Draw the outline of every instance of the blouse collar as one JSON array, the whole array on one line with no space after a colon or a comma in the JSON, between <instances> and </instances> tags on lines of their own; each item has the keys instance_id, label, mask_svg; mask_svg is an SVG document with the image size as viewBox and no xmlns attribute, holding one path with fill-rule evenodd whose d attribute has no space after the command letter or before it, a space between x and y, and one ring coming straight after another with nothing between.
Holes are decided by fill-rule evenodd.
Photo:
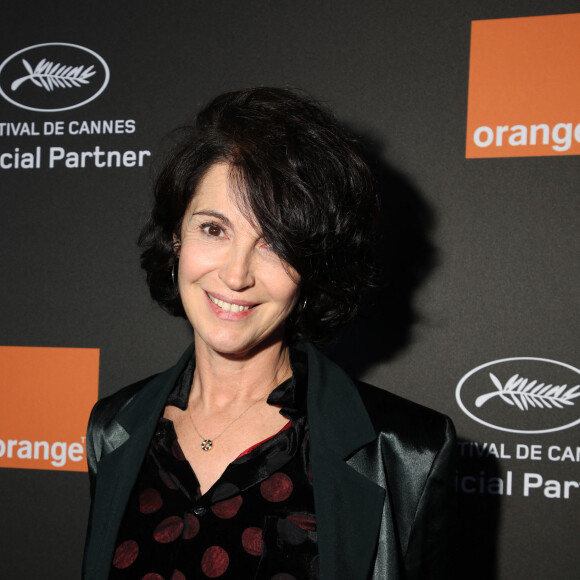
<instances>
[{"instance_id":1,"label":"blouse collar","mask_svg":"<svg viewBox=\"0 0 580 580\"><path fill-rule=\"evenodd\" d=\"M281 406L281 414L294 421L306 414L306 399L308 368L306 352L290 348L290 365L293 375L273 389L267 399L267 404ZM186 410L191 390L195 365L195 351L180 375L167 399L166 404L178 407L182 410Z\"/></svg>"}]
</instances>

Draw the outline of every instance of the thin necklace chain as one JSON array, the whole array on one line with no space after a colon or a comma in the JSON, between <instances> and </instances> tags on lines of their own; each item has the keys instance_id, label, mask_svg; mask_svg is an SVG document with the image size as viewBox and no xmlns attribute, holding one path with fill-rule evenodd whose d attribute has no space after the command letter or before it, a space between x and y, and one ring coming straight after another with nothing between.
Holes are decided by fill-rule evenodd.
<instances>
[{"instance_id":1,"label":"thin necklace chain","mask_svg":"<svg viewBox=\"0 0 580 580\"><path fill-rule=\"evenodd\" d=\"M268 391L264 396L256 400L239 415L234 419L217 435L211 439L204 437L199 431L194 423L192 413L188 413L192 425L196 433L202 440L201 447L203 451L209 451L213 448L214 442L234 424L240 419L251 409L257 404L267 399L271 391ZM285 377L289 369L283 375ZM276 378L271 382L275 382Z\"/></svg>"},{"instance_id":2,"label":"thin necklace chain","mask_svg":"<svg viewBox=\"0 0 580 580\"><path fill-rule=\"evenodd\" d=\"M236 422L240 419L252 408L257 404L267 399L269 392L265 396L255 401L248 407L238 416L233 420L217 435L212 439L206 438L200 433L195 424L191 413L188 413L191 423L194 429L198 435L202 440L201 446L202 450L207 451L211 450L215 441L228 429Z\"/></svg>"}]
</instances>

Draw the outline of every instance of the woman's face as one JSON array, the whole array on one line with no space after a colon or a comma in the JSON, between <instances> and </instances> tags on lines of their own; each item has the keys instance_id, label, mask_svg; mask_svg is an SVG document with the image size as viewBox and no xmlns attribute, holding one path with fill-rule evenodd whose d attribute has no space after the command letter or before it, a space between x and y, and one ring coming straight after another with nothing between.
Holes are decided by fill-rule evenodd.
<instances>
[{"instance_id":1,"label":"woman's face","mask_svg":"<svg viewBox=\"0 0 580 580\"><path fill-rule=\"evenodd\" d=\"M230 189L228 176L229 166L224 163L217 163L210 168L201 180L185 213L181 233L178 282L179 291L186 314L194 329L197 350L206 347L215 352L232 355L249 355L267 340L281 343L284 333L284 323L297 302L299 277L296 272L273 252L237 207Z\"/></svg>"}]
</instances>

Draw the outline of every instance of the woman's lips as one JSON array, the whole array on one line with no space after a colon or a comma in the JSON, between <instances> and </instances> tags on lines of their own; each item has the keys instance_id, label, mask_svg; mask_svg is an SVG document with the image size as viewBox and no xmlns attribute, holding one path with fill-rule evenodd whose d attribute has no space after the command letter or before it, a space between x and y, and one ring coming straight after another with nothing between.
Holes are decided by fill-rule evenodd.
<instances>
[{"instance_id":1,"label":"woman's lips","mask_svg":"<svg viewBox=\"0 0 580 580\"><path fill-rule=\"evenodd\" d=\"M227 312L236 313L245 312L256 306L257 304L244 301L229 302L219 297L206 292L211 302L215 305L219 307L222 311Z\"/></svg>"}]
</instances>

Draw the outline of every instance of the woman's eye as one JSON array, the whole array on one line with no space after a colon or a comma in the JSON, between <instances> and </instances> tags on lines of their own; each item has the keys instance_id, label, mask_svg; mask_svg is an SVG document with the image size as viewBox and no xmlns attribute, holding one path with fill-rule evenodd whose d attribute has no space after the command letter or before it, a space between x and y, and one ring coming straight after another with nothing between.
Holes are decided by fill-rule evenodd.
<instances>
[{"instance_id":1,"label":"woman's eye","mask_svg":"<svg viewBox=\"0 0 580 580\"><path fill-rule=\"evenodd\" d=\"M206 234L213 237L217 237L221 236L223 232L221 228L216 224L203 224L202 227Z\"/></svg>"}]
</instances>

